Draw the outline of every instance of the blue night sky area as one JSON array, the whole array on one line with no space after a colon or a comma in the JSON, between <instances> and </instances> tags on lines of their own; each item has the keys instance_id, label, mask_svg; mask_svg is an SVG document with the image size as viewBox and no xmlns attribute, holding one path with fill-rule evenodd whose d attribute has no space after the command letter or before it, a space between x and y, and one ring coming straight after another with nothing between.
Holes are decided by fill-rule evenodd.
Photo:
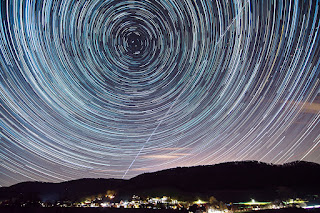
<instances>
[{"instance_id":1,"label":"blue night sky area","mask_svg":"<svg viewBox=\"0 0 320 213\"><path fill-rule=\"evenodd\" d=\"M281 164L300 160L320 163L320 2L315 0L304 1L212 0L125 0L3 0L0 4L0 186L8 186L25 181L59 182L82 178L118 178L128 179L139 174L177 167L215 164L223 162L253 160L276 164Z\"/></svg>"}]
</instances>

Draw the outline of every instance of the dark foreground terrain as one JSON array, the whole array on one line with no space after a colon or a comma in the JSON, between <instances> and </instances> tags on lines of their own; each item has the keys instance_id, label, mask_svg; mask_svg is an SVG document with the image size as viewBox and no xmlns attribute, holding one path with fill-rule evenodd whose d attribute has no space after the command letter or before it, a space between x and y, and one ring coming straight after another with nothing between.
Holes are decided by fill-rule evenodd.
<instances>
[{"instance_id":1,"label":"dark foreground terrain","mask_svg":"<svg viewBox=\"0 0 320 213\"><path fill-rule=\"evenodd\" d=\"M55 208L57 207L49 208L32 208L4 207L0 207L0 212L3 213L141 213L163 213L184 213L189 211L168 210L164 210L144 209L121 209L99 208ZM287 208L289 209L269 210L253 211L251 212L262 213L320 213L320 209L308 209Z\"/></svg>"},{"instance_id":2,"label":"dark foreground terrain","mask_svg":"<svg viewBox=\"0 0 320 213\"><path fill-rule=\"evenodd\" d=\"M252 212L261 213L320 213L320 209L310 209L294 208L288 208L286 209L269 210L266 210L254 211Z\"/></svg>"},{"instance_id":3,"label":"dark foreground terrain","mask_svg":"<svg viewBox=\"0 0 320 213\"><path fill-rule=\"evenodd\" d=\"M49 208L25 208L19 207L0 207L0 212L3 213L141 213L158 213L162 212L167 213L177 213L179 212L184 213L183 211L169 210L164 210L144 209L121 209L101 208L61 208L57 207Z\"/></svg>"},{"instance_id":4,"label":"dark foreground terrain","mask_svg":"<svg viewBox=\"0 0 320 213\"><path fill-rule=\"evenodd\" d=\"M0 187L0 200L14 201L23 203L27 201L35 201L39 200L43 202L48 201L52 202L64 200L73 201L82 201L88 196L106 193L107 189L116 191L116 199L121 200L128 200L134 195L138 195L141 197L153 197L166 195L181 200L192 200L196 198L201 198L206 199L213 196L222 201L227 202L232 202L247 201L254 197L257 200L269 200L293 198L297 197L304 198L310 195L319 195L320 191L320 165L314 163L299 161L281 165L268 164L254 161L247 161L243 162L234 162L205 166L201 166L170 169L152 173L146 173L130 179L131 180L113 179L83 179L59 183L26 182L17 184L10 187Z\"/></svg>"}]
</instances>

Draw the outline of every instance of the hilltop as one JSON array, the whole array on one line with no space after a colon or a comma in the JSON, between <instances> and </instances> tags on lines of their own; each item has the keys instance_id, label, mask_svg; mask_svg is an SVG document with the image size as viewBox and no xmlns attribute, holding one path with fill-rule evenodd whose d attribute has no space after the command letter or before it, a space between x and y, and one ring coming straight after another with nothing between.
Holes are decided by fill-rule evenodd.
<instances>
[{"instance_id":1,"label":"hilltop","mask_svg":"<svg viewBox=\"0 0 320 213\"><path fill-rule=\"evenodd\" d=\"M68 200L75 201L83 199L87 196L100 194L104 194L109 190L115 191L117 195L116 199L124 199L129 198L134 194L144 197L151 196L160 196L165 195L175 197L178 199L191 200L197 197L207 198L214 195L218 200L227 201L245 201L254 198L262 200L267 200L282 199L292 197L300 197L317 194L320 194L320 164L302 161L298 161L281 165L270 164L254 161L243 161L241 162L231 162L212 165L189 167L181 167L150 173L144 173L128 180L116 179L82 179L69 181L60 183L26 182L21 183L8 187L4 187L0 188L0 200L13 199L39 199L43 201L48 200Z\"/></svg>"}]
</instances>

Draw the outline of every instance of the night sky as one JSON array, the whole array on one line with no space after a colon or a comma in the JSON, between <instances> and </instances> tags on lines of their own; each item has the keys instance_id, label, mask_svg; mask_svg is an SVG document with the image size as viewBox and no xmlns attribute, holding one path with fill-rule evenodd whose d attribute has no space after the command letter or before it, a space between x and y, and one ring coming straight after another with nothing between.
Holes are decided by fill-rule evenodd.
<instances>
[{"instance_id":1,"label":"night sky","mask_svg":"<svg viewBox=\"0 0 320 213\"><path fill-rule=\"evenodd\" d=\"M83 178L122 178L127 179L142 173L181 166L205 165L231 161L254 160L278 164L300 160L320 163L320 1L268 1L180 0L12 0L1 0L0 27L0 186L7 186L24 181L46 181L55 182Z\"/></svg>"}]
</instances>

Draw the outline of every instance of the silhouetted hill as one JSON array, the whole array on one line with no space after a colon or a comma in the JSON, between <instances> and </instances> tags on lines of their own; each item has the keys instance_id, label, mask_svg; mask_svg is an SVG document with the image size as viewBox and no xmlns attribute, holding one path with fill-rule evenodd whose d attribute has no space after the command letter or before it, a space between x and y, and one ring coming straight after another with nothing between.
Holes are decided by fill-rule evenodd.
<instances>
[{"instance_id":1,"label":"silhouetted hill","mask_svg":"<svg viewBox=\"0 0 320 213\"><path fill-rule=\"evenodd\" d=\"M101 193L105 193L109 189L116 189L121 187L127 180L113 179L78 179L80 180L75 180L59 183L32 182L27 182L19 183L10 187L4 187L0 188L0 199L11 197L23 197L23 199L32 200L32 199L49 200L70 200L75 201L83 198L87 196L94 195Z\"/></svg>"},{"instance_id":2,"label":"silhouetted hill","mask_svg":"<svg viewBox=\"0 0 320 213\"><path fill-rule=\"evenodd\" d=\"M116 190L118 198L128 198L134 194L142 196L158 196L167 195L176 197L180 199L193 199L196 197L204 197L215 196L218 200L233 201L247 200L253 198L265 200L287 198L295 196L305 196L308 194L320 194L320 165L315 163L300 161L279 165L268 164L255 161L246 161L242 162L232 162L213 165L178 168L164 170L152 173L147 173L139 175L129 180L111 179L83 179L59 183L26 182L17 184L10 187L4 187L0 188L0 198L5 199L5 198L20 197L31 199L63 200L61 199L76 200L82 199L86 196L104 193L108 190Z\"/></svg>"},{"instance_id":3,"label":"silhouetted hill","mask_svg":"<svg viewBox=\"0 0 320 213\"><path fill-rule=\"evenodd\" d=\"M155 189L169 189L174 192L180 192L186 195L189 194L206 196L213 195L223 200L229 199L233 200L242 197L245 199L250 199L250 197L261 197L261 199L269 197L286 196L296 193L320 193L320 165L318 164L300 161L290 163L282 165L275 165L263 163L255 161L246 161L242 162L232 162L206 166L199 166L187 168L178 168L165 170L153 173L149 173L140 175L131 179L130 183L136 192L140 189L140 194L146 191L150 194Z\"/></svg>"}]
</instances>

